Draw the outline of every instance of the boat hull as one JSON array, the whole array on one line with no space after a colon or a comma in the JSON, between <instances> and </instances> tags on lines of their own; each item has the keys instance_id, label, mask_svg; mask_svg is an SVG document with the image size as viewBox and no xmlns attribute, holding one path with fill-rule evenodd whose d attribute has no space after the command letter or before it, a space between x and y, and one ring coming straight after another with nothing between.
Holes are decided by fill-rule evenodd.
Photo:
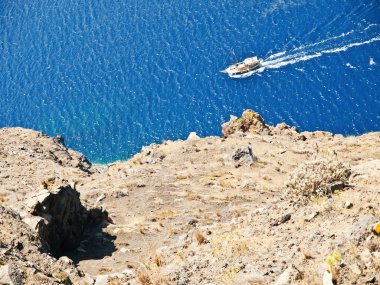
<instances>
[{"instance_id":1,"label":"boat hull","mask_svg":"<svg viewBox=\"0 0 380 285\"><path fill-rule=\"evenodd\" d=\"M226 73L227 73L229 77L234 78L245 78L251 76L255 73L262 67L262 63L261 60L257 59L257 57L251 57L253 58L248 58L246 59L242 62L231 65L221 72Z\"/></svg>"},{"instance_id":2,"label":"boat hull","mask_svg":"<svg viewBox=\"0 0 380 285\"><path fill-rule=\"evenodd\" d=\"M239 74L229 74L227 75L231 78L239 79L242 78L246 78L251 76L257 73L260 73L264 71L265 69L265 67L261 67L261 66L258 68L245 73Z\"/></svg>"}]
</instances>

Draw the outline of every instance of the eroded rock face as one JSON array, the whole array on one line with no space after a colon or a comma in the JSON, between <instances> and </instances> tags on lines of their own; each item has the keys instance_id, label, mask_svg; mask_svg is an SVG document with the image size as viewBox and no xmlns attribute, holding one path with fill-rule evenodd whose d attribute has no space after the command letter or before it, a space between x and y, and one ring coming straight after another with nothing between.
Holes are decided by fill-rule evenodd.
<instances>
[{"instance_id":1,"label":"eroded rock face","mask_svg":"<svg viewBox=\"0 0 380 285\"><path fill-rule=\"evenodd\" d=\"M19 202L24 200L25 196L29 194L30 190L38 188L42 179L49 177L55 176L76 181L85 177L91 176L91 164L86 157L80 153L66 147L62 137L50 137L40 132L21 128L0 128L0 174L1 194L4 198L5 205L13 207L18 206Z\"/></svg>"},{"instance_id":2,"label":"eroded rock face","mask_svg":"<svg viewBox=\"0 0 380 285\"><path fill-rule=\"evenodd\" d=\"M252 133L269 133L269 128L267 124L264 121L260 114L249 109L243 112L241 117L242 121L242 127L243 131L248 131Z\"/></svg>"},{"instance_id":3,"label":"eroded rock face","mask_svg":"<svg viewBox=\"0 0 380 285\"><path fill-rule=\"evenodd\" d=\"M225 138L232 134L239 131L244 132L249 132L258 134L263 133L269 134L270 130L266 124L261 116L257 113L249 109L243 112L242 117L238 119L237 117L231 115L230 121L223 124L222 127L222 133Z\"/></svg>"},{"instance_id":4,"label":"eroded rock face","mask_svg":"<svg viewBox=\"0 0 380 285\"><path fill-rule=\"evenodd\" d=\"M267 125L261 115L249 109L243 112L241 118L238 118L234 116L231 116L230 121L223 124L222 127L222 134L225 138L229 136L234 133L238 132L255 134L270 135L282 135L287 136L295 140L300 140L304 141L308 138L303 134L299 132L296 127L289 126L285 123L281 123L276 126Z\"/></svg>"},{"instance_id":5,"label":"eroded rock face","mask_svg":"<svg viewBox=\"0 0 380 285\"><path fill-rule=\"evenodd\" d=\"M23 279L22 274L20 270L18 270L17 266L12 263L11 263L1 266L0 267L0 284L18 285L22 285L23 283Z\"/></svg>"},{"instance_id":6,"label":"eroded rock face","mask_svg":"<svg viewBox=\"0 0 380 285\"><path fill-rule=\"evenodd\" d=\"M37 231L42 240L48 244L51 253L56 256L60 255L63 250L68 250L76 248L79 244L83 233L87 217L86 210L80 201L79 194L75 189L75 187L64 180L54 179L48 179L43 182L44 189L42 189L26 201L27 205L27 209L33 217L27 217L24 219L31 227Z\"/></svg>"},{"instance_id":7,"label":"eroded rock face","mask_svg":"<svg viewBox=\"0 0 380 285\"><path fill-rule=\"evenodd\" d=\"M160 145L156 144L151 144L150 146L144 147L142 149L141 154L138 154L140 161L141 164L155 164L160 162L165 158L165 154L160 150Z\"/></svg>"},{"instance_id":8,"label":"eroded rock face","mask_svg":"<svg viewBox=\"0 0 380 285\"><path fill-rule=\"evenodd\" d=\"M82 274L72 263L65 268L54 258L47 253L47 248L36 233L25 224L18 213L11 209L0 205L0 284L11 284L15 285L28 284L63 284L63 276L67 284L83 284L78 282Z\"/></svg>"}]
</instances>

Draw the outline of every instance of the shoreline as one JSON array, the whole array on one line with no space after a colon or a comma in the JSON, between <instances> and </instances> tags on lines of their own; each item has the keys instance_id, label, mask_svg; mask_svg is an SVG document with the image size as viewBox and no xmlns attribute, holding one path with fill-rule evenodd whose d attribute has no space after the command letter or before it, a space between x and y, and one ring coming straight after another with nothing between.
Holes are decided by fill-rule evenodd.
<instances>
[{"instance_id":1,"label":"shoreline","mask_svg":"<svg viewBox=\"0 0 380 285\"><path fill-rule=\"evenodd\" d=\"M355 281L359 284L380 279L374 272L380 272L380 238L372 229L373 224L380 221L380 213L376 207L380 172L380 132L372 132L357 136L346 137L325 132L300 132L287 124L267 125L261 116L251 110L246 110L240 118L233 117L221 127L224 137L199 137L192 132L186 140L165 141L161 144L151 144L129 159L105 165L92 164L82 154L66 147L60 137L51 137L32 130L17 128L0 129L0 219L7 222L1 224L0 238L13 254L0 256L0 262L10 270L15 266L27 283L37 284L42 275L51 283L65 277L77 284L91 284L105 280L128 284L144 284L141 279L162 284L194 284L198 283L221 284L228 281L234 284L273 284L285 278L289 284L320 284L326 274L339 284ZM76 233L70 249L60 247L48 236L54 236L56 228L71 229ZM65 217L58 228L54 223L62 215L48 209L58 209L63 205L66 210L61 213L71 213L82 223L73 227ZM35 240L54 248L54 252L46 248L49 258L21 235L26 232ZM38 276L26 265L26 260L43 273ZM14 239L22 241L23 247L13 243ZM47 225L36 230L36 225Z\"/></svg>"}]
</instances>

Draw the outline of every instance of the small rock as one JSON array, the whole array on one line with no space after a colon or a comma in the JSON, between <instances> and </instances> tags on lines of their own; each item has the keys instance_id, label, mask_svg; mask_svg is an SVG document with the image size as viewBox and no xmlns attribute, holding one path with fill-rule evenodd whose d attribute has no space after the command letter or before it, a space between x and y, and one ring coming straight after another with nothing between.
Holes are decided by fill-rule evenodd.
<instances>
[{"instance_id":1,"label":"small rock","mask_svg":"<svg viewBox=\"0 0 380 285\"><path fill-rule=\"evenodd\" d=\"M114 274L110 274L109 277L113 279L115 278L120 279L122 279L126 276L121 273L112 273Z\"/></svg>"},{"instance_id":2,"label":"small rock","mask_svg":"<svg viewBox=\"0 0 380 285\"><path fill-rule=\"evenodd\" d=\"M106 196L103 192L96 200L95 204L96 202L96 204L100 202L106 198Z\"/></svg>"},{"instance_id":3,"label":"small rock","mask_svg":"<svg viewBox=\"0 0 380 285\"><path fill-rule=\"evenodd\" d=\"M166 155L159 148L161 147L157 144L151 144L151 145L147 147L143 147L141 153L140 163L145 164L155 164L160 162L164 159Z\"/></svg>"},{"instance_id":4,"label":"small rock","mask_svg":"<svg viewBox=\"0 0 380 285\"><path fill-rule=\"evenodd\" d=\"M258 282L263 282L263 278L262 274L260 274L256 272L251 272L247 274L244 274L241 278L242 283L245 284L262 284Z\"/></svg>"},{"instance_id":5,"label":"small rock","mask_svg":"<svg viewBox=\"0 0 380 285\"><path fill-rule=\"evenodd\" d=\"M306 218L305 217L305 221L309 222L313 220L316 216L318 216L320 212L319 211L315 211L317 212L314 212L311 214Z\"/></svg>"},{"instance_id":6,"label":"small rock","mask_svg":"<svg viewBox=\"0 0 380 285\"><path fill-rule=\"evenodd\" d=\"M94 285L107 285L108 283L108 275L98 275L96 278L96 280Z\"/></svg>"},{"instance_id":7,"label":"small rock","mask_svg":"<svg viewBox=\"0 0 380 285\"><path fill-rule=\"evenodd\" d=\"M324 274L323 275L323 285L334 285L333 281L333 277L331 272L329 271L331 270L325 270Z\"/></svg>"},{"instance_id":8,"label":"small rock","mask_svg":"<svg viewBox=\"0 0 380 285\"><path fill-rule=\"evenodd\" d=\"M188 141L196 141L200 139L200 137L195 133L197 132L191 132L188 137L187 140Z\"/></svg>"},{"instance_id":9,"label":"small rock","mask_svg":"<svg viewBox=\"0 0 380 285\"><path fill-rule=\"evenodd\" d=\"M371 260L372 256L371 253L367 247L366 249L365 249L360 253L360 257L363 263L367 265L367 266L371 264Z\"/></svg>"},{"instance_id":10,"label":"small rock","mask_svg":"<svg viewBox=\"0 0 380 285\"><path fill-rule=\"evenodd\" d=\"M344 205L344 208L349 209L353 207L353 206L352 202L348 201L346 201Z\"/></svg>"},{"instance_id":11,"label":"small rock","mask_svg":"<svg viewBox=\"0 0 380 285\"><path fill-rule=\"evenodd\" d=\"M72 265L74 264L72 260L66 256L61 256L58 261L62 262L66 264Z\"/></svg>"},{"instance_id":12,"label":"small rock","mask_svg":"<svg viewBox=\"0 0 380 285\"><path fill-rule=\"evenodd\" d=\"M127 248L123 247L120 249L120 253L124 253L123 254L127 252L128 251Z\"/></svg>"},{"instance_id":13,"label":"small rock","mask_svg":"<svg viewBox=\"0 0 380 285\"><path fill-rule=\"evenodd\" d=\"M32 230L37 231L44 223L44 219L42 217L34 216L27 216L27 217L23 219L23 223L24 221Z\"/></svg>"},{"instance_id":14,"label":"small rock","mask_svg":"<svg viewBox=\"0 0 380 285\"><path fill-rule=\"evenodd\" d=\"M372 226L377 220L378 219L374 216L369 214L367 214L360 217L353 227L350 233L350 239L357 240L357 241L361 239L367 235L371 230Z\"/></svg>"},{"instance_id":15,"label":"small rock","mask_svg":"<svg viewBox=\"0 0 380 285\"><path fill-rule=\"evenodd\" d=\"M357 264L353 264L349 266L350 270L355 274L357 275L361 275L362 272Z\"/></svg>"},{"instance_id":16,"label":"small rock","mask_svg":"<svg viewBox=\"0 0 380 285\"><path fill-rule=\"evenodd\" d=\"M179 278L177 282L177 285L186 285L187 283L187 279L185 278Z\"/></svg>"},{"instance_id":17,"label":"small rock","mask_svg":"<svg viewBox=\"0 0 380 285\"><path fill-rule=\"evenodd\" d=\"M274 221L271 225L274 226L279 226L279 225L284 223L290 220L291 218L291 214L287 214L275 220Z\"/></svg>"},{"instance_id":18,"label":"small rock","mask_svg":"<svg viewBox=\"0 0 380 285\"><path fill-rule=\"evenodd\" d=\"M62 144L60 145L65 146L64 137L60 135L56 135L58 136L53 137L53 141L58 144Z\"/></svg>"},{"instance_id":19,"label":"small rock","mask_svg":"<svg viewBox=\"0 0 380 285\"><path fill-rule=\"evenodd\" d=\"M111 197L116 198L121 198L129 195L129 191L127 190L117 190L119 191L114 191L111 195Z\"/></svg>"},{"instance_id":20,"label":"small rock","mask_svg":"<svg viewBox=\"0 0 380 285\"><path fill-rule=\"evenodd\" d=\"M377 279L376 276L373 276L368 279L367 280L365 283L367 284L371 284L375 283Z\"/></svg>"},{"instance_id":21,"label":"small rock","mask_svg":"<svg viewBox=\"0 0 380 285\"><path fill-rule=\"evenodd\" d=\"M290 265L277 279L274 285L282 285L295 284L292 282L296 280L300 277L301 273L294 265Z\"/></svg>"},{"instance_id":22,"label":"small rock","mask_svg":"<svg viewBox=\"0 0 380 285\"><path fill-rule=\"evenodd\" d=\"M83 283L86 284L90 285L94 285L95 279L88 275L85 275L84 278Z\"/></svg>"},{"instance_id":23,"label":"small rock","mask_svg":"<svg viewBox=\"0 0 380 285\"><path fill-rule=\"evenodd\" d=\"M244 146L246 147L241 147L237 148L232 158L235 163L235 167L239 168L238 167L246 165L246 166L250 166L254 163L253 162L257 160L257 157L253 155L252 150L250 146Z\"/></svg>"},{"instance_id":24,"label":"small rock","mask_svg":"<svg viewBox=\"0 0 380 285\"><path fill-rule=\"evenodd\" d=\"M372 252L373 257L377 259L379 262L380 260L380 252L376 251L377 252Z\"/></svg>"},{"instance_id":25,"label":"small rock","mask_svg":"<svg viewBox=\"0 0 380 285\"><path fill-rule=\"evenodd\" d=\"M7 265L0 266L0 284L16 285L20 285L24 284L23 282L22 273L18 270L16 266L12 264L5 264Z\"/></svg>"},{"instance_id":26,"label":"small rock","mask_svg":"<svg viewBox=\"0 0 380 285\"><path fill-rule=\"evenodd\" d=\"M127 277L134 277L135 275L134 271L130 269L126 269L122 271L122 275L123 274Z\"/></svg>"},{"instance_id":27,"label":"small rock","mask_svg":"<svg viewBox=\"0 0 380 285\"><path fill-rule=\"evenodd\" d=\"M196 225L198 222L199 221L195 219L191 219L188 224L193 226L197 226Z\"/></svg>"}]
</instances>

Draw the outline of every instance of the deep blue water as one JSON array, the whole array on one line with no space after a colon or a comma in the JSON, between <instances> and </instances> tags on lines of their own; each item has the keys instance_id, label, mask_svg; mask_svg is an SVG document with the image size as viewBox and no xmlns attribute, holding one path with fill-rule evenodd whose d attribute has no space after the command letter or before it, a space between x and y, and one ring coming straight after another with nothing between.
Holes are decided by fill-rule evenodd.
<instances>
[{"instance_id":1,"label":"deep blue water","mask_svg":"<svg viewBox=\"0 0 380 285\"><path fill-rule=\"evenodd\" d=\"M240 115L243 109L251 108L259 112L268 123L275 124L284 121L303 130L325 130L348 135L380 130L380 2L376 0L265 0L258 1L156 0L106 0L100 1L78 0L42 0L38 1L4 0L0 2L0 126L20 126L41 130L51 135L64 134L67 145L82 152L95 162L108 162L129 157L145 145L165 139L186 138L189 132L196 131L200 136L219 135L221 123L229 119L230 114ZM229 78L218 72L233 62L231 47L240 59L256 54L268 62L267 70L250 78L239 80Z\"/></svg>"}]
</instances>

